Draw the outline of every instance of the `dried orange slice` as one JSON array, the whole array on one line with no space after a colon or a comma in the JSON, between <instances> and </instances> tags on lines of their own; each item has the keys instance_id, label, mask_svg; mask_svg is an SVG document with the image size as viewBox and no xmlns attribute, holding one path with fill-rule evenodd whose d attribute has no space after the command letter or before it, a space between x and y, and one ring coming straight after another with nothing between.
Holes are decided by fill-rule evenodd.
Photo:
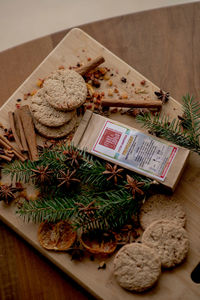
<instances>
[{"instance_id":1,"label":"dried orange slice","mask_svg":"<svg viewBox=\"0 0 200 300\"><path fill-rule=\"evenodd\" d=\"M66 221L61 221L57 223L51 223L45 222L40 224L38 231L38 240L42 247L49 250L62 251L69 249L74 242L77 236L71 225Z\"/></svg>"},{"instance_id":2,"label":"dried orange slice","mask_svg":"<svg viewBox=\"0 0 200 300\"><path fill-rule=\"evenodd\" d=\"M84 248L88 250L88 252L92 253L93 254L110 254L114 252L116 248L117 245L116 240L114 234L110 233L104 233L100 232L96 233L90 232L86 232L88 233L83 233L80 238L80 240Z\"/></svg>"}]
</instances>

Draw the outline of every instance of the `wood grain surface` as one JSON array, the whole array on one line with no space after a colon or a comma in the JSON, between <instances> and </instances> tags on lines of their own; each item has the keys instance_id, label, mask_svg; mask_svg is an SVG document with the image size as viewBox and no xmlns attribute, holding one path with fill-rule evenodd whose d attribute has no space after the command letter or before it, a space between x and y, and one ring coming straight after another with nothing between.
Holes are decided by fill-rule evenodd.
<instances>
[{"instance_id":1,"label":"wood grain surface","mask_svg":"<svg viewBox=\"0 0 200 300\"><path fill-rule=\"evenodd\" d=\"M199 98L200 58L199 54L200 46L199 34L200 26L200 3L185 5L128 15L81 26L82 29L140 72L146 77L164 90L169 91L174 98L181 102L181 96L189 92ZM6 226L0 222L0 299L93 299L90 295L42 256ZM0 104L2 105L15 90L50 52L64 36L67 31L63 31L0 53L0 80L1 84L0 93ZM197 167L189 179L192 186L200 176L200 172Z\"/></svg>"}]
</instances>

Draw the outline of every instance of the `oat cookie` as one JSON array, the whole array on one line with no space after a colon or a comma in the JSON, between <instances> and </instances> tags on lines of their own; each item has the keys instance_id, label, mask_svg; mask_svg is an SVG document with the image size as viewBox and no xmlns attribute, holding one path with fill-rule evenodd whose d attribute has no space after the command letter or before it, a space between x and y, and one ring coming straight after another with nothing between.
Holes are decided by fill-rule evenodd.
<instances>
[{"instance_id":1,"label":"oat cookie","mask_svg":"<svg viewBox=\"0 0 200 300\"><path fill-rule=\"evenodd\" d=\"M159 258L154 250L145 245L137 243L132 243L126 245L122 247L116 255L114 259L114 274L119 285L126 289L133 291L142 292L153 286L158 279L161 272L161 263Z\"/></svg>"},{"instance_id":2,"label":"oat cookie","mask_svg":"<svg viewBox=\"0 0 200 300\"><path fill-rule=\"evenodd\" d=\"M42 88L33 96L31 101L30 108L31 113L33 117L34 118L39 122L44 125L50 127L58 127L63 125L71 120L76 112L77 111L73 110L69 112L65 112L59 111L53 108L48 102L45 97L45 92L43 88Z\"/></svg>"},{"instance_id":3,"label":"oat cookie","mask_svg":"<svg viewBox=\"0 0 200 300\"><path fill-rule=\"evenodd\" d=\"M160 256L161 262L163 267L168 268L173 267L177 265L183 261L187 254L189 249L189 242L188 235L186 231L183 227L179 226L175 222L167 220L159 220L152 223L144 232L142 238L142 242L153 249L155 249L157 254Z\"/></svg>"},{"instance_id":4,"label":"oat cookie","mask_svg":"<svg viewBox=\"0 0 200 300\"><path fill-rule=\"evenodd\" d=\"M178 225L183 226L185 225L186 220L186 216L184 210L182 206L178 200L172 196L171 197L166 195L159 194L155 195L154 195L147 199L147 200L143 205L140 212L140 222L141 226L144 230L153 222L160 219L168 219L174 221L176 221Z\"/></svg>"},{"instance_id":5,"label":"oat cookie","mask_svg":"<svg viewBox=\"0 0 200 300\"><path fill-rule=\"evenodd\" d=\"M46 99L51 106L58 110L64 111L68 111L73 110L78 107L82 105L85 101L87 94L87 89L86 84L84 80L81 75L76 72L72 70L57 70L50 75L43 83L43 87L46 93Z\"/></svg>"},{"instance_id":6,"label":"oat cookie","mask_svg":"<svg viewBox=\"0 0 200 300\"><path fill-rule=\"evenodd\" d=\"M67 135L72 131L76 124L77 119L77 115L75 114L73 118L67 123L59 127L48 127L43 125L36 120L35 119L33 120L34 122L35 127L39 133L43 136L47 138L61 138Z\"/></svg>"}]
</instances>

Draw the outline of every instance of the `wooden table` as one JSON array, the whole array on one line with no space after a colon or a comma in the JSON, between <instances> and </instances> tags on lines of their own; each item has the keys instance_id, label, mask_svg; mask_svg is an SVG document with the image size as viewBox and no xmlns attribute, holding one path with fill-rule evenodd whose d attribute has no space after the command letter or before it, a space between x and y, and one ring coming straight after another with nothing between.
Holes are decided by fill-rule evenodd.
<instances>
[{"instance_id":1,"label":"wooden table","mask_svg":"<svg viewBox=\"0 0 200 300\"><path fill-rule=\"evenodd\" d=\"M190 4L127 15L80 26L85 31L157 85L166 91L170 91L171 96L180 101L182 96L189 92L196 97L200 96L199 84L200 76L200 41L199 37L200 25L200 3ZM37 252L23 240L1 222L0 225L0 299L49 299L71 299L75 300L88 299L93 299L90 295ZM27 43L0 53L0 106L4 103L7 99L67 33L66 30Z\"/></svg>"}]
</instances>

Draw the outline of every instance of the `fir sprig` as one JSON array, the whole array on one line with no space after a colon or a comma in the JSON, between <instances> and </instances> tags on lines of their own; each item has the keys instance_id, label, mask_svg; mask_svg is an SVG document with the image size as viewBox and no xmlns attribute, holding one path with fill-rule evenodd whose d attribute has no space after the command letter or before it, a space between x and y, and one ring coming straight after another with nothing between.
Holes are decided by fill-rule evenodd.
<instances>
[{"instance_id":1,"label":"fir sprig","mask_svg":"<svg viewBox=\"0 0 200 300\"><path fill-rule=\"evenodd\" d=\"M184 124L178 119L170 120L169 116L164 115L159 113L154 116L150 114L141 115L137 116L137 120L142 123L143 127L147 128L158 136L163 138L176 144L189 149L199 154L200 154L200 139L199 141L200 133L200 103L194 101L194 98L187 95L183 98L183 118Z\"/></svg>"},{"instance_id":2,"label":"fir sprig","mask_svg":"<svg viewBox=\"0 0 200 300\"><path fill-rule=\"evenodd\" d=\"M133 199L130 193L123 188L117 190L113 190L96 195L87 193L77 196L76 194L72 197L65 196L64 198L57 196L53 198L49 197L33 201L25 201L22 206L17 212L19 215L23 216L25 220L30 221L39 222L46 221L53 222L61 220L67 220L72 219L72 223L76 228L89 229L114 229L123 226L133 215L137 214L141 201L138 199ZM94 201L94 210L90 209L90 214L84 209L79 207L80 202L83 207L86 207Z\"/></svg>"},{"instance_id":3,"label":"fir sprig","mask_svg":"<svg viewBox=\"0 0 200 300\"><path fill-rule=\"evenodd\" d=\"M143 182L142 189L145 191L151 186L152 180L129 171L121 169L119 179L116 183L112 175L108 177L105 173L106 168L106 162L72 146L63 145L57 146L52 149L44 150L40 155L38 160L34 162L28 161L24 163L20 162L15 162L7 165L4 169L4 173L11 174L11 178L21 181L27 182L31 181L36 184L41 181L41 198L34 201L25 201L22 206L17 212L28 221L40 222L45 221L56 221L69 219L76 228L91 229L106 229L119 227L123 225L130 219L132 215L138 213L142 196L138 194L134 199L130 191L126 189L126 175L130 174L136 181ZM74 174L70 181L66 181L70 174ZM42 178L38 172L44 172ZM115 172L117 167L113 166ZM113 167L109 165L111 169L111 173ZM67 186L64 181L68 182Z\"/></svg>"},{"instance_id":4,"label":"fir sprig","mask_svg":"<svg viewBox=\"0 0 200 300\"><path fill-rule=\"evenodd\" d=\"M32 169L36 168L36 167L38 164L38 162L33 162L29 160L23 162L16 160L15 161L11 163L6 165L3 169L3 173L6 175L10 175L12 180L18 181L26 183L30 182L31 178L31 177L33 174L33 173Z\"/></svg>"},{"instance_id":5,"label":"fir sprig","mask_svg":"<svg viewBox=\"0 0 200 300\"><path fill-rule=\"evenodd\" d=\"M100 159L95 159L90 155L85 155L84 160L79 169L78 168L78 173L83 183L88 184L89 182L89 184L98 186L99 188L106 185L107 181L106 178L107 177L102 174L105 169L105 161L101 161Z\"/></svg>"}]
</instances>

